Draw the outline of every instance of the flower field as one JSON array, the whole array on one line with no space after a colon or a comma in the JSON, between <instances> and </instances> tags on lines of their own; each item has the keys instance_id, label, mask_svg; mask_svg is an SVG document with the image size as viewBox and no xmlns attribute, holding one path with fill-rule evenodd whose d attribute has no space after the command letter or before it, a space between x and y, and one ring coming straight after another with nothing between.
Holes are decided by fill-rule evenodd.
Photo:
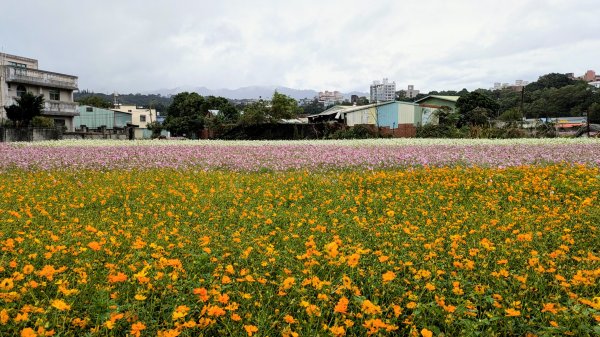
<instances>
[{"instance_id":1,"label":"flower field","mask_svg":"<svg viewBox=\"0 0 600 337\"><path fill-rule=\"evenodd\" d=\"M0 336L398 336L558 336L591 336L600 334L600 143L596 141L428 142L387 140L360 142L171 143L73 142L0 145L0 259Z\"/></svg>"}]
</instances>

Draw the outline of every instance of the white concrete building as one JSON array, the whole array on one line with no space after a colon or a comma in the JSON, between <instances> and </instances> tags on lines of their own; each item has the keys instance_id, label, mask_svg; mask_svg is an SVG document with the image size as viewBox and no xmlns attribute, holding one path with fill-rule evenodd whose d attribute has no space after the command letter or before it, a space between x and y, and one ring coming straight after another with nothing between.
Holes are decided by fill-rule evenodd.
<instances>
[{"instance_id":1,"label":"white concrete building","mask_svg":"<svg viewBox=\"0 0 600 337\"><path fill-rule=\"evenodd\" d=\"M152 132L147 128L147 124L156 121L157 114L155 109L132 105L125 105L117 104L112 110L129 113L131 114L131 124L136 125L134 138L139 139L147 139L151 138Z\"/></svg>"},{"instance_id":2,"label":"white concrete building","mask_svg":"<svg viewBox=\"0 0 600 337\"><path fill-rule=\"evenodd\" d=\"M78 90L78 77L74 76L42 70L38 69L38 60L9 54L0 53L0 122L6 120L6 114L4 106L9 106L16 103L15 99L28 92L36 96L43 95L44 99L44 107L41 115L50 118L54 120L55 125L60 126L64 126L69 131L73 131L73 117L78 115L78 105L73 99L73 91Z\"/></svg>"},{"instance_id":3,"label":"white concrete building","mask_svg":"<svg viewBox=\"0 0 600 337\"><path fill-rule=\"evenodd\" d=\"M384 78L382 82L376 81L373 82L370 87L370 102L373 103L379 102L394 101L395 99L396 86L395 82L389 82L387 78Z\"/></svg>"}]
</instances>

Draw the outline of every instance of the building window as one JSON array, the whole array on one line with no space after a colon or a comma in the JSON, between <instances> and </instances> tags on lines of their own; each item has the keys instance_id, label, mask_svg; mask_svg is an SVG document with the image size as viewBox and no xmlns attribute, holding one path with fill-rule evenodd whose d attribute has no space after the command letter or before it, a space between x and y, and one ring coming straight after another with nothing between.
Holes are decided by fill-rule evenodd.
<instances>
[{"instance_id":1,"label":"building window","mask_svg":"<svg viewBox=\"0 0 600 337\"><path fill-rule=\"evenodd\" d=\"M9 61L8 63L11 67L12 66L20 68L27 68L27 65L25 64Z\"/></svg>"},{"instance_id":2,"label":"building window","mask_svg":"<svg viewBox=\"0 0 600 337\"><path fill-rule=\"evenodd\" d=\"M63 119L54 119L54 122L55 126L66 126L66 121Z\"/></svg>"},{"instance_id":3,"label":"building window","mask_svg":"<svg viewBox=\"0 0 600 337\"><path fill-rule=\"evenodd\" d=\"M22 97L26 92L26 90L25 86L21 85L18 85L17 88L17 95L18 97Z\"/></svg>"},{"instance_id":4,"label":"building window","mask_svg":"<svg viewBox=\"0 0 600 337\"><path fill-rule=\"evenodd\" d=\"M86 112L93 112L93 107L86 107Z\"/></svg>"},{"instance_id":5,"label":"building window","mask_svg":"<svg viewBox=\"0 0 600 337\"><path fill-rule=\"evenodd\" d=\"M54 100L56 101L60 100L60 91L57 89L50 89L49 92L49 98L50 100Z\"/></svg>"},{"instance_id":6,"label":"building window","mask_svg":"<svg viewBox=\"0 0 600 337\"><path fill-rule=\"evenodd\" d=\"M140 122L146 122L146 116L144 115L140 115Z\"/></svg>"}]
</instances>

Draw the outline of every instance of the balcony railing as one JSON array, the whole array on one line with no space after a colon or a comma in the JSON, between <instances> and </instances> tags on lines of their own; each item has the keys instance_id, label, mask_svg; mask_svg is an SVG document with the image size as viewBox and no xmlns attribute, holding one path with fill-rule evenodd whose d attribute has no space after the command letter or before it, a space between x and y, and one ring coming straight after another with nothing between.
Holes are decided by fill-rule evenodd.
<instances>
[{"instance_id":1,"label":"balcony railing","mask_svg":"<svg viewBox=\"0 0 600 337\"><path fill-rule=\"evenodd\" d=\"M6 81L9 82L23 83L42 86L76 90L78 87L78 77L34 69L9 66L5 66L6 77Z\"/></svg>"},{"instance_id":2,"label":"balcony railing","mask_svg":"<svg viewBox=\"0 0 600 337\"><path fill-rule=\"evenodd\" d=\"M44 101L44 108L42 114L44 115L67 116L75 116L79 115L78 108L78 103L59 101Z\"/></svg>"}]
</instances>

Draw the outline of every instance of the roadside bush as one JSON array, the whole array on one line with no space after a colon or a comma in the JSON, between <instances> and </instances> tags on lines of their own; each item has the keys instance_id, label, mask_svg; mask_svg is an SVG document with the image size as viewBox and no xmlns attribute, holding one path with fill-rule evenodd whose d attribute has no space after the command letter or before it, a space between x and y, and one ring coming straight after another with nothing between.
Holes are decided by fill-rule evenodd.
<instances>
[{"instance_id":1,"label":"roadside bush","mask_svg":"<svg viewBox=\"0 0 600 337\"><path fill-rule=\"evenodd\" d=\"M330 135L330 139L360 139L375 138L378 136L376 131L369 127L364 125L356 125L346 129L341 129L336 131Z\"/></svg>"},{"instance_id":2,"label":"roadside bush","mask_svg":"<svg viewBox=\"0 0 600 337\"><path fill-rule=\"evenodd\" d=\"M55 126L54 121L53 119L47 117L41 116L36 116L32 118L31 124L33 127L37 127L52 128Z\"/></svg>"},{"instance_id":3,"label":"roadside bush","mask_svg":"<svg viewBox=\"0 0 600 337\"><path fill-rule=\"evenodd\" d=\"M416 132L416 138L460 138L464 137L463 132L459 129L452 125L436 125L429 124L417 127Z\"/></svg>"}]
</instances>

